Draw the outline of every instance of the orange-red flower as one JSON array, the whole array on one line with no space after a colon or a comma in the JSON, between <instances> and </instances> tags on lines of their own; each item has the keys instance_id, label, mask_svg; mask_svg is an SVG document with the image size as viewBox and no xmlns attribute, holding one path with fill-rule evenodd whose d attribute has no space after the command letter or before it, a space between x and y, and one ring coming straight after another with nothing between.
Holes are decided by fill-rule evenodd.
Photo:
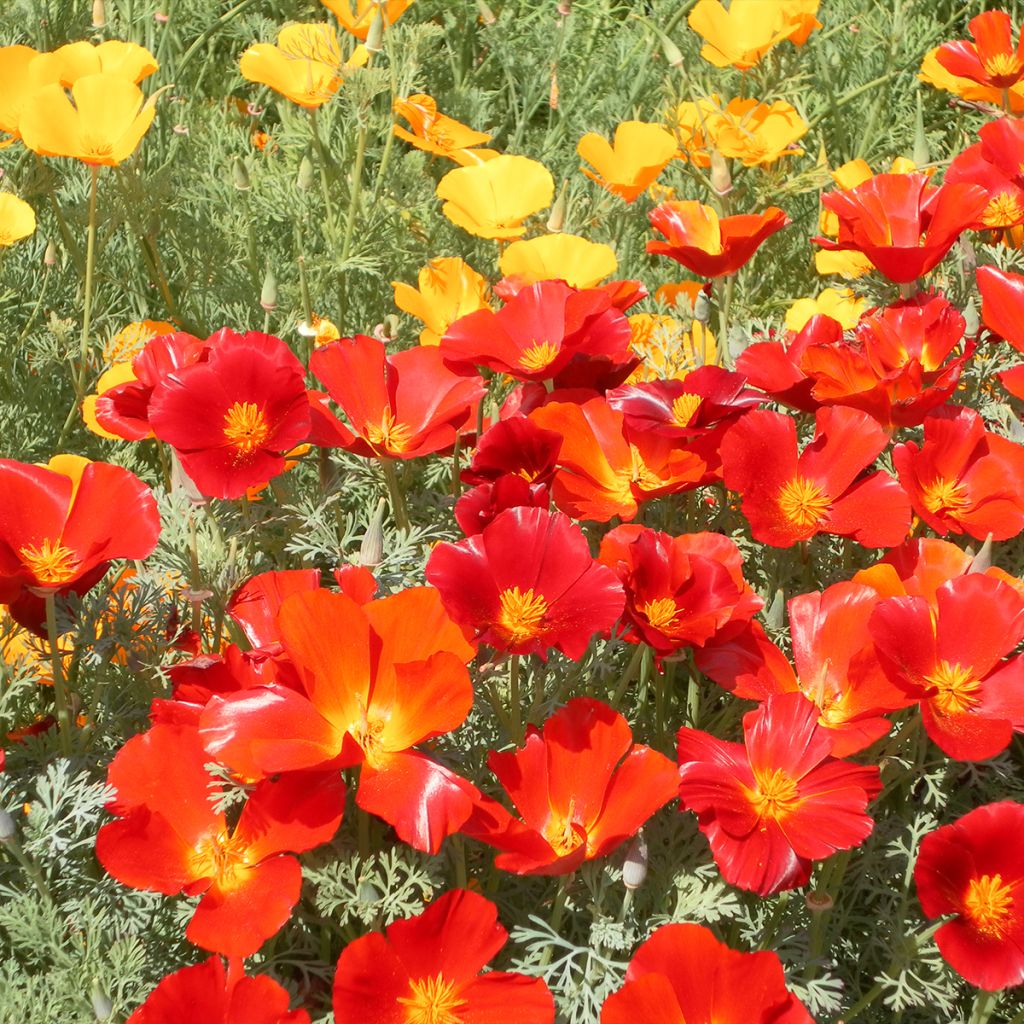
<instances>
[{"instance_id":1,"label":"orange-red flower","mask_svg":"<svg viewBox=\"0 0 1024 1024\"><path fill-rule=\"evenodd\" d=\"M643 823L673 797L677 783L677 769L668 758L646 746L632 743L632 733L626 720L609 706L591 698L575 698L545 721L542 731L530 727L524 745L515 751L489 753L488 763L523 820L516 818L495 800L483 796L463 832L502 851L495 859L496 867L513 873L554 875L571 873L584 861L606 856L638 831Z\"/></svg>"},{"instance_id":2,"label":"orange-red flower","mask_svg":"<svg viewBox=\"0 0 1024 1024\"><path fill-rule=\"evenodd\" d=\"M734 950L717 940L709 929L697 924L671 924L660 927L633 953L623 987L605 999L599 1024L636 1024L656 1021L660 1024L815 1024L803 1004L787 990L781 962L773 951L747 953Z\"/></svg>"},{"instance_id":3,"label":"orange-red flower","mask_svg":"<svg viewBox=\"0 0 1024 1024\"><path fill-rule=\"evenodd\" d=\"M119 819L99 829L96 856L107 872L128 887L169 894L204 895L184 932L198 946L233 957L248 957L285 924L299 896L302 869L293 855L330 841L340 824L344 806L344 786L338 773L293 773L262 782L251 792L233 829L229 829L224 815L210 799L222 791L205 766L211 760L194 728L160 724L126 742L109 766L108 783L117 792L108 807Z\"/></svg>"},{"instance_id":4,"label":"orange-red flower","mask_svg":"<svg viewBox=\"0 0 1024 1024\"><path fill-rule=\"evenodd\" d=\"M1024 827L1024 805L1007 800L978 807L951 824L936 830L923 837L913 875L923 913L929 918L952 916L935 933L935 942L947 963L971 984L987 991L996 991L1024 983L1024 849L1019 841Z\"/></svg>"},{"instance_id":5,"label":"orange-red flower","mask_svg":"<svg viewBox=\"0 0 1024 1024\"><path fill-rule=\"evenodd\" d=\"M818 724L818 708L800 694L786 694L771 697L761 707L743 716L745 744L722 741L709 734L685 727L678 731L681 809L694 811L725 881L764 896L807 884L814 862L859 845L874 829L866 807L882 788L878 768L834 759L829 732Z\"/></svg>"},{"instance_id":6,"label":"orange-red flower","mask_svg":"<svg viewBox=\"0 0 1024 1024\"><path fill-rule=\"evenodd\" d=\"M480 975L481 971L505 944L509 935L497 920L497 907L485 898L469 890L454 890L444 893L421 914L391 923L383 935L375 931L348 944L339 958L333 991L333 1006L336 1020L364 1024L479 1024L500 1020L514 1020L519 1024L554 1024L554 1001L543 980L515 973L493 971Z\"/></svg>"},{"instance_id":7,"label":"orange-red flower","mask_svg":"<svg viewBox=\"0 0 1024 1024\"><path fill-rule=\"evenodd\" d=\"M537 653L544 659L553 647L576 661L582 657L594 635L608 631L621 612L624 599L621 585L611 571L593 560L584 533L565 516L539 508L517 507L501 513L480 533L456 544L444 543L434 547L427 564L426 579L438 588L448 612L456 621L473 630L479 642L516 654Z\"/></svg>"},{"instance_id":8,"label":"orange-red flower","mask_svg":"<svg viewBox=\"0 0 1024 1024\"><path fill-rule=\"evenodd\" d=\"M200 964L183 968L165 977L128 1019L127 1024L181 1024L183 1012L187 1012L195 1024L309 1024L309 1017L305 1010L299 1009L289 1012L289 993L267 975L245 975L241 962L237 958L229 959L227 971L220 956L214 956Z\"/></svg>"},{"instance_id":9,"label":"orange-red flower","mask_svg":"<svg viewBox=\"0 0 1024 1024\"><path fill-rule=\"evenodd\" d=\"M858 250L868 257L877 269L895 283L910 283L931 270L942 260L959 236L979 218L989 201L988 192L980 185L960 183L931 188L925 174L881 174L848 191L825 193L821 203L839 219L839 235L836 241L819 236L812 241L827 250Z\"/></svg>"},{"instance_id":10,"label":"orange-red flower","mask_svg":"<svg viewBox=\"0 0 1024 1024\"><path fill-rule=\"evenodd\" d=\"M1024 130L1016 118L1007 117L985 124L979 131L980 142L965 149L955 157L946 172L944 182L950 184L961 182L974 183L985 187L990 199L973 227L1004 231L1020 225L1024 220Z\"/></svg>"},{"instance_id":11,"label":"orange-red flower","mask_svg":"<svg viewBox=\"0 0 1024 1024\"><path fill-rule=\"evenodd\" d=\"M1024 353L1024 276L989 266L982 266L977 269L977 281L982 300L982 320L987 328L1005 340L1018 351Z\"/></svg>"},{"instance_id":12,"label":"orange-red flower","mask_svg":"<svg viewBox=\"0 0 1024 1024\"><path fill-rule=\"evenodd\" d=\"M898 482L883 471L862 475L888 444L888 433L868 415L852 408L834 407L817 411L814 440L798 455L795 421L790 416L761 409L747 414L726 433L721 448L725 486L742 495L742 507L756 541L784 548L822 532L849 536L868 547L891 547L905 539L910 523L910 501Z\"/></svg>"},{"instance_id":13,"label":"orange-red flower","mask_svg":"<svg viewBox=\"0 0 1024 1024\"><path fill-rule=\"evenodd\" d=\"M986 11L971 19L967 26L974 41L960 40L939 46L936 56L939 64L952 75L998 89L1009 89L1024 76L1024 37L1018 32L1018 43L1014 45L1010 15L1003 11Z\"/></svg>"},{"instance_id":14,"label":"orange-red flower","mask_svg":"<svg viewBox=\"0 0 1024 1024\"><path fill-rule=\"evenodd\" d=\"M714 209L695 201L669 201L651 210L649 217L654 228L666 238L667 242L647 241L646 251L667 256L703 277L717 277L734 273L747 263L764 240L790 223L788 216L777 207L768 207L763 213L732 216L720 219Z\"/></svg>"},{"instance_id":15,"label":"orange-red flower","mask_svg":"<svg viewBox=\"0 0 1024 1024\"><path fill-rule=\"evenodd\" d=\"M446 367L437 347L419 347L387 356L384 343L362 334L319 347L310 358L310 369L325 385L329 395L345 413L351 429L342 424L322 403L313 406L313 442L347 449L361 455L408 459L450 448L460 428L471 419L485 390L481 377L456 374Z\"/></svg>"}]
</instances>

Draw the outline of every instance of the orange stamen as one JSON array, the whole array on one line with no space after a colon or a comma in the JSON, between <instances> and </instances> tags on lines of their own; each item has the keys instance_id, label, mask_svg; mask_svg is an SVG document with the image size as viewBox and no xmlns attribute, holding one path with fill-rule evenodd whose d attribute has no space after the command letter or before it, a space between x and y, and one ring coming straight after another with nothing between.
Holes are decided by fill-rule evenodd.
<instances>
[{"instance_id":1,"label":"orange stamen","mask_svg":"<svg viewBox=\"0 0 1024 1024\"><path fill-rule=\"evenodd\" d=\"M501 592L499 596L499 610L497 626L512 644L518 644L537 636L540 631L548 605L543 596L534 594L532 588L522 591L516 586Z\"/></svg>"},{"instance_id":2,"label":"orange stamen","mask_svg":"<svg viewBox=\"0 0 1024 1024\"><path fill-rule=\"evenodd\" d=\"M41 584L59 586L75 578L79 571L80 560L74 552L59 542L46 539L37 547L29 545L19 549L19 555L22 561Z\"/></svg>"},{"instance_id":3,"label":"orange stamen","mask_svg":"<svg viewBox=\"0 0 1024 1024\"><path fill-rule=\"evenodd\" d=\"M972 880L969 884L963 902L965 915L979 932L988 937L996 939L1002 937L1007 929L1014 901L1012 885L1004 885L1001 877L998 873L993 875L986 874Z\"/></svg>"}]
</instances>

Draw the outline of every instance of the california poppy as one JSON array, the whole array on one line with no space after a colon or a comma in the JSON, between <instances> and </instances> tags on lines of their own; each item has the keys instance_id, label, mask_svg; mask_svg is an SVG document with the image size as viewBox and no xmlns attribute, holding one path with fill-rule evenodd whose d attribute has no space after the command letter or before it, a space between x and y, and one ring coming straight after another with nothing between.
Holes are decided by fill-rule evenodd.
<instances>
[{"instance_id":1,"label":"california poppy","mask_svg":"<svg viewBox=\"0 0 1024 1024\"><path fill-rule=\"evenodd\" d=\"M415 94L394 100L394 111L408 123L411 131L397 124L392 127L395 136L426 152L447 157L462 165L477 163L499 155L493 151L475 149L492 138L489 134L476 131L464 124L439 112L436 101L431 96L424 94Z\"/></svg>"},{"instance_id":2,"label":"california poppy","mask_svg":"<svg viewBox=\"0 0 1024 1024\"><path fill-rule=\"evenodd\" d=\"M0 248L7 247L33 234L36 228L36 219L34 211L30 205L19 198L8 192L0 192Z\"/></svg>"},{"instance_id":3,"label":"california poppy","mask_svg":"<svg viewBox=\"0 0 1024 1024\"><path fill-rule=\"evenodd\" d=\"M379 12L388 26L392 24L413 4L414 0L385 0L379 3L375 0L320 0L335 15L343 28L360 40L366 40L374 18Z\"/></svg>"},{"instance_id":4,"label":"california poppy","mask_svg":"<svg viewBox=\"0 0 1024 1024\"><path fill-rule=\"evenodd\" d=\"M486 279L458 257L439 257L429 261L418 273L418 288L399 282L393 282L395 306L421 321L425 325L419 336L420 345L438 345L452 323L462 317L479 310L489 308L490 290Z\"/></svg>"},{"instance_id":5,"label":"california poppy","mask_svg":"<svg viewBox=\"0 0 1024 1024\"><path fill-rule=\"evenodd\" d=\"M971 984L988 991L996 991L1024 983L1024 904L1020 895L1024 887L1024 852L1019 840L1024 825L1024 805L1008 800L977 807L951 824L939 828L923 837L914 869L914 879L922 909L928 918L951 916L935 933L935 941L946 962Z\"/></svg>"},{"instance_id":6,"label":"california poppy","mask_svg":"<svg viewBox=\"0 0 1024 1024\"><path fill-rule=\"evenodd\" d=\"M868 306L865 298L856 296L852 289L825 288L813 298L807 297L798 299L787 309L784 323L787 331L799 332L814 315L825 315L836 321L845 330L853 329Z\"/></svg>"},{"instance_id":7,"label":"california poppy","mask_svg":"<svg viewBox=\"0 0 1024 1024\"><path fill-rule=\"evenodd\" d=\"M1024 39L1019 32L1017 44L1013 43L1012 24L1009 14L1004 11L988 10L972 18L967 26L974 41L961 40L941 45L936 54L939 64L953 75L998 89L1009 89L1024 76Z\"/></svg>"},{"instance_id":8,"label":"california poppy","mask_svg":"<svg viewBox=\"0 0 1024 1024\"><path fill-rule=\"evenodd\" d=\"M513 873L554 875L571 873L584 861L606 856L630 837L673 796L677 785L677 769L668 758L648 747L632 743L632 733L626 720L609 706L592 698L573 699L547 719L541 730L529 727L524 745L513 752L490 752L487 763L506 791L522 820L514 817L499 802L483 796L463 832L500 850L494 864L499 868Z\"/></svg>"},{"instance_id":9,"label":"california poppy","mask_svg":"<svg viewBox=\"0 0 1024 1024\"><path fill-rule=\"evenodd\" d=\"M1011 113L1018 114L1024 111L1024 89L1020 80L1006 91L989 85L983 85L970 78L954 74L946 69L938 60L938 52L940 47L936 46L925 52L917 78L935 88L946 91L971 102L982 102L998 108L1008 103L1008 108Z\"/></svg>"},{"instance_id":10,"label":"california poppy","mask_svg":"<svg viewBox=\"0 0 1024 1024\"><path fill-rule=\"evenodd\" d=\"M1020 352L1024 352L1024 286L1024 276L990 266L982 266L977 269L977 281L982 300L982 319L985 326Z\"/></svg>"},{"instance_id":11,"label":"california poppy","mask_svg":"<svg viewBox=\"0 0 1024 1024\"><path fill-rule=\"evenodd\" d=\"M865 808L881 789L879 769L832 758L832 744L828 731L817 722L818 708L801 694L788 693L770 697L761 707L744 715L744 744L722 741L707 733L684 727L678 731L681 809L697 812L699 828L707 837L722 877L732 885L767 896L808 883L814 861L824 860L836 851L857 847L871 832L874 824Z\"/></svg>"},{"instance_id":12,"label":"california poppy","mask_svg":"<svg viewBox=\"0 0 1024 1024\"><path fill-rule=\"evenodd\" d=\"M528 1024L554 1024L554 1001L544 981L521 974L491 971L481 975L481 971L506 943L509 935L498 922L496 906L482 896L469 890L448 890L420 914L390 923L383 935L375 931L348 944L339 958L333 991L333 1006L336 1019L364 1024L467 1024L505 1018Z\"/></svg>"},{"instance_id":13,"label":"california poppy","mask_svg":"<svg viewBox=\"0 0 1024 1024\"><path fill-rule=\"evenodd\" d=\"M500 269L505 278L502 288L507 290L510 284L515 283L515 290L547 280L559 280L574 288L587 289L595 287L603 280L616 272L618 264L614 251L610 246L570 234L558 232L510 242L498 259Z\"/></svg>"},{"instance_id":14,"label":"california poppy","mask_svg":"<svg viewBox=\"0 0 1024 1024\"><path fill-rule=\"evenodd\" d=\"M638 121L626 121L617 125L611 145L601 134L589 133L583 136L576 147L578 155L595 169L581 168L585 174L608 191L630 203L634 202L658 176L676 154L676 140L662 125Z\"/></svg>"},{"instance_id":15,"label":"california poppy","mask_svg":"<svg viewBox=\"0 0 1024 1024\"><path fill-rule=\"evenodd\" d=\"M947 169L944 179L946 183L971 182L981 185L988 193L990 199L973 227L1004 231L1024 223L1024 172L1020 169L1024 158L1024 133L1018 125L1016 117L1005 117L984 125L979 132L980 141L958 154Z\"/></svg>"},{"instance_id":16,"label":"california poppy","mask_svg":"<svg viewBox=\"0 0 1024 1024\"><path fill-rule=\"evenodd\" d=\"M765 53L781 41L788 39L798 46L804 43L813 29L821 26L815 17L820 0L772 0L771 4L758 0L734 0L727 8L718 0L700 0L687 17L690 27L705 40L700 52L703 58L717 67L733 67L743 70L754 67Z\"/></svg>"},{"instance_id":17,"label":"california poppy","mask_svg":"<svg viewBox=\"0 0 1024 1024\"><path fill-rule=\"evenodd\" d=\"M52 61L38 59L46 56L29 46L15 44L0 47L0 133L7 137L0 139L0 148L4 148L21 138L19 124L21 112L28 98L45 85L59 82L59 67Z\"/></svg>"},{"instance_id":18,"label":"california poppy","mask_svg":"<svg viewBox=\"0 0 1024 1024\"><path fill-rule=\"evenodd\" d=\"M58 69L59 82L68 89L80 78L86 75L101 73L115 74L137 84L158 70L159 65L151 52L136 42L108 39L96 44L83 40L60 46L51 53L42 55L39 63L48 62Z\"/></svg>"}]
</instances>

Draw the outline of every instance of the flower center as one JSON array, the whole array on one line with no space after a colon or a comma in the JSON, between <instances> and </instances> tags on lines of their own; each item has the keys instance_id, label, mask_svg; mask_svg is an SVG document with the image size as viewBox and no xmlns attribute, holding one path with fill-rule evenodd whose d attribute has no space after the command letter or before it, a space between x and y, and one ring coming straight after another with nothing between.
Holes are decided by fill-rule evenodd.
<instances>
[{"instance_id":1,"label":"flower center","mask_svg":"<svg viewBox=\"0 0 1024 1024\"><path fill-rule=\"evenodd\" d=\"M383 735L387 723L387 719L378 713L371 715L362 696L357 694L356 698L360 713L359 719L349 725L347 730L363 751L366 762L372 767L377 767L384 752Z\"/></svg>"},{"instance_id":2,"label":"flower center","mask_svg":"<svg viewBox=\"0 0 1024 1024\"><path fill-rule=\"evenodd\" d=\"M955 481L941 478L937 478L924 488L923 502L927 510L934 514L944 511L955 513L968 506L969 501L962 487Z\"/></svg>"},{"instance_id":3,"label":"flower center","mask_svg":"<svg viewBox=\"0 0 1024 1024\"><path fill-rule=\"evenodd\" d=\"M517 586L502 591L499 597L499 610L497 626L512 644L518 644L535 637L539 634L548 606L543 596L535 594L532 588L521 592Z\"/></svg>"},{"instance_id":4,"label":"flower center","mask_svg":"<svg viewBox=\"0 0 1024 1024\"><path fill-rule=\"evenodd\" d=\"M569 808L565 816L553 814L544 831L544 837L554 852L563 857L569 855L585 841L573 827L573 818L574 808L571 801Z\"/></svg>"},{"instance_id":5,"label":"flower center","mask_svg":"<svg viewBox=\"0 0 1024 1024\"><path fill-rule=\"evenodd\" d=\"M242 884L244 870L247 866L246 847L237 839L232 838L225 830L215 835L204 836L196 845L190 859L190 866L195 878L210 878L218 888L230 890Z\"/></svg>"},{"instance_id":6,"label":"flower center","mask_svg":"<svg viewBox=\"0 0 1024 1024\"><path fill-rule=\"evenodd\" d=\"M999 194L990 201L983 212L981 218L982 223L989 228L1003 228L1016 225L1024 216L1024 207L1015 196L1005 192Z\"/></svg>"},{"instance_id":7,"label":"flower center","mask_svg":"<svg viewBox=\"0 0 1024 1024\"><path fill-rule=\"evenodd\" d=\"M236 402L227 411L224 418L223 432L226 440L237 449L240 458L250 456L266 442L271 433L270 426L261 409L253 402Z\"/></svg>"},{"instance_id":8,"label":"flower center","mask_svg":"<svg viewBox=\"0 0 1024 1024\"><path fill-rule=\"evenodd\" d=\"M368 424L366 428L366 438L372 445L381 447L393 452L402 452L408 447L412 437L412 429L406 424L397 422L394 413L389 409L385 409L382 414L379 425Z\"/></svg>"},{"instance_id":9,"label":"flower center","mask_svg":"<svg viewBox=\"0 0 1024 1024\"><path fill-rule=\"evenodd\" d=\"M964 899L964 913L976 929L984 935L991 938L1000 938L1006 931L1013 904L1013 885L1004 885L1001 877L998 873L993 875L986 874L972 880L969 884Z\"/></svg>"},{"instance_id":10,"label":"flower center","mask_svg":"<svg viewBox=\"0 0 1024 1024\"><path fill-rule=\"evenodd\" d=\"M1008 53L1004 52L991 55L982 60L982 65L987 76L992 79L1007 78L1013 78L1018 77L1022 69L1022 63L1017 57L1015 53Z\"/></svg>"},{"instance_id":11,"label":"flower center","mask_svg":"<svg viewBox=\"0 0 1024 1024\"><path fill-rule=\"evenodd\" d=\"M980 682L973 677L970 670L959 665L942 661L933 673L924 678L935 687L936 692L931 698L932 702L942 714L946 715L967 713L979 703Z\"/></svg>"},{"instance_id":12,"label":"flower center","mask_svg":"<svg viewBox=\"0 0 1024 1024\"><path fill-rule=\"evenodd\" d=\"M410 981L410 996L398 997L397 1002L405 1007L405 1024L461 1024L461 1016L454 1011L466 1004L466 1000L459 998L453 982L446 980L440 973L434 977L421 978Z\"/></svg>"},{"instance_id":13,"label":"flower center","mask_svg":"<svg viewBox=\"0 0 1024 1024\"><path fill-rule=\"evenodd\" d=\"M820 523L827 513L831 503L830 499L817 484L800 477L796 477L784 485L778 496L779 507L786 519L795 525L804 528L815 526Z\"/></svg>"},{"instance_id":14,"label":"flower center","mask_svg":"<svg viewBox=\"0 0 1024 1024\"><path fill-rule=\"evenodd\" d=\"M663 631L671 628L675 623L677 612L677 608L675 600L669 596L652 600L643 605L640 609L641 614L647 619L649 624L655 629Z\"/></svg>"},{"instance_id":15,"label":"flower center","mask_svg":"<svg viewBox=\"0 0 1024 1024\"><path fill-rule=\"evenodd\" d=\"M19 548L19 555L22 561L41 584L59 586L75 578L78 573L80 561L74 552L57 541L46 539L37 547L31 545Z\"/></svg>"},{"instance_id":16,"label":"flower center","mask_svg":"<svg viewBox=\"0 0 1024 1024\"><path fill-rule=\"evenodd\" d=\"M534 341L531 345L522 351L519 361L519 366L530 372L538 372L549 366L558 354L559 348L553 343L548 341L540 342Z\"/></svg>"},{"instance_id":17,"label":"flower center","mask_svg":"<svg viewBox=\"0 0 1024 1024\"><path fill-rule=\"evenodd\" d=\"M755 774L756 789L749 793L750 802L758 817L779 820L789 815L800 801L796 781L784 769L776 769L767 774Z\"/></svg>"},{"instance_id":18,"label":"flower center","mask_svg":"<svg viewBox=\"0 0 1024 1024\"><path fill-rule=\"evenodd\" d=\"M702 396L689 393L681 393L674 401L672 407L672 421L676 426L685 427L690 424L702 401Z\"/></svg>"}]
</instances>

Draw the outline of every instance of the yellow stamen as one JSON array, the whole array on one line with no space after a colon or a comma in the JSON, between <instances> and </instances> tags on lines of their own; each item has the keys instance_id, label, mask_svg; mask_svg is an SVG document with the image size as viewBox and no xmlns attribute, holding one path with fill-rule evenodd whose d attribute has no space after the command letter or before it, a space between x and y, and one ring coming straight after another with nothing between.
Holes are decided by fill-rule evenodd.
<instances>
[{"instance_id":1,"label":"yellow stamen","mask_svg":"<svg viewBox=\"0 0 1024 1024\"><path fill-rule=\"evenodd\" d=\"M355 695L361 717L349 724L347 730L363 751L366 762L372 767L378 767L385 752L382 739L387 722L387 716L381 716L379 712L371 713L361 695Z\"/></svg>"},{"instance_id":2,"label":"yellow stamen","mask_svg":"<svg viewBox=\"0 0 1024 1024\"><path fill-rule=\"evenodd\" d=\"M1010 77L1019 74L1024 64L1017 58L1015 53L999 53L990 56L982 60L982 65L987 75L991 78Z\"/></svg>"},{"instance_id":3,"label":"yellow stamen","mask_svg":"<svg viewBox=\"0 0 1024 1024\"><path fill-rule=\"evenodd\" d=\"M229 836L228 832L224 831L216 835L203 837L192 851L190 866L195 878L211 878L219 888L228 890L238 887L244 880L244 869L248 864L247 849L240 841Z\"/></svg>"},{"instance_id":4,"label":"yellow stamen","mask_svg":"<svg viewBox=\"0 0 1024 1024\"><path fill-rule=\"evenodd\" d=\"M512 644L518 644L535 637L539 634L548 605L543 596L534 594L533 588L522 591L516 586L502 591L499 597L499 610L497 626Z\"/></svg>"},{"instance_id":5,"label":"yellow stamen","mask_svg":"<svg viewBox=\"0 0 1024 1024\"><path fill-rule=\"evenodd\" d=\"M224 418L223 432L226 440L238 450L239 457L249 456L266 442L272 430L262 411L254 402L236 402L228 410Z\"/></svg>"},{"instance_id":6,"label":"yellow stamen","mask_svg":"<svg viewBox=\"0 0 1024 1024\"><path fill-rule=\"evenodd\" d=\"M677 614L677 606L675 600L669 597L655 599L644 604L639 610L653 628L659 630L668 630L674 625Z\"/></svg>"},{"instance_id":7,"label":"yellow stamen","mask_svg":"<svg viewBox=\"0 0 1024 1024\"><path fill-rule=\"evenodd\" d=\"M573 827L573 819L574 808L571 801L565 817L553 814L544 831L544 837L553 850L560 856L567 856L583 844L584 840Z\"/></svg>"},{"instance_id":8,"label":"yellow stamen","mask_svg":"<svg viewBox=\"0 0 1024 1024\"><path fill-rule=\"evenodd\" d=\"M939 712L946 715L967 713L979 704L980 698L981 683L973 677L970 670L959 665L942 661L933 674L924 677L937 691L930 699Z\"/></svg>"},{"instance_id":9,"label":"yellow stamen","mask_svg":"<svg viewBox=\"0 0 1024 1024\"><path fill-rule=\"evenodd\" d=\"M998 873L993 875L986 874L972 880L969 884L963 900L964 907L963 912L977 930L988 938L1000 938L1006 932L1014 901L1012 885L1004 885L1001 877Z\"/></svg>"},{"instance_id":10,"label":"yellow stamen","mask_svg":"<svg viewBox=\"0 0 1024 1024\"><path fill-rule=\"evenodd\" d=\"M684 392L675 399L672 406L672 421L676 426L683 427L689 426L703 399L698 395Z\"/></svg>"},{"instance_id":11,"label":"yellow stamen","mask_svg":"<svg viewBox=\"0 0 1024 1024\"><path fill-rule=\"evenodd\" d=\"M965 508L970 503L961 486L954 481L941 478L937 478L925 487L923 493L923 502L927 510L933 514L943 511L955 513Z\"/></svg>"},{"instance_id":12,"label":"yellow stamen","mask_svg":"<svg viewBox=\"0 0 1024 1024\"><path fill-rule=\"evenodd\" d=\"M80 560L73 551L57 541L46 539L38 547L30 545L19 549L19 555L22 561L41 584L58 586L72 580L79 572Z\"/></svg>"},{"instance_id":13,"label":"yellow stamen","mask_svg":"<svg viewBox=\"0 0 1024 1024\"><path fill-rule=\"evenodd\" d=\"M831 500L817 484L800 477L796 477L784 485L777 498L780 510L789 521L798 527L805 528L817 525L823 520L829 509Z\"/></svg>"},{"instance_id":14,"label":"yellow stamen","mask_svg":"<svg viewBox=\"0 0 1024 1024\"><path fill-rule=\"evenodd\" d=\"M981 220L984 226L995 229L1015 226L1024 216L1024 207L1016 197L1007 193L1000 193L989 202L981 216Z\"/></svg>"},{"instance_id":15,"label":"yellow stamen","mask_svg":"<svg viewBox=\"0 0 1024 1024\"><path fill-rule=\"evenodd\" d=\"M559 350L557 346L550 341L536 342L522 351L519 361L519 366L530 372L538 372L549 366L554 360L558 354Z\"/></svg>"},{"instance_id":16,"label":"yellow stamen","mask_svg":"<svg viewBox=\"0 0 1024 1024\"><path fill-rule=\"evenodd\" d=\"M397 422L393 412L389 409L384 409L379 425L368 424L366 428L366 439L374 446L381 447L393 452L403 452L409 445L412 438L412 428L405 424Z\"/></svg>"},{"instance_id":17,"label":"yellow stamen","mask_svg":"<svg viewBox=\"0 0 1024 1024\"><path fill-rule=\"evenodd\" d=\"M800 802L796 781L784 769L776 769L765 775L755 775L756 789L747 791L752 806L759 818L767 818L781 820L788 816Z\"/></svg>"},{"instance_id":18,"label":"yellow stamen","mask_svg":"<svg viewBox=\"0 0 1024 1024\"><path fill-rule=\"evenodd\" d=\"M410 980L411 995L397 998L397 1002L405 1006L405 1024L461 1024L461 1017L456 1011L466 1004L466 1000L459 998L453 982L446 980L440 973L434 977Z\"/></svg>"}]
</instances>

